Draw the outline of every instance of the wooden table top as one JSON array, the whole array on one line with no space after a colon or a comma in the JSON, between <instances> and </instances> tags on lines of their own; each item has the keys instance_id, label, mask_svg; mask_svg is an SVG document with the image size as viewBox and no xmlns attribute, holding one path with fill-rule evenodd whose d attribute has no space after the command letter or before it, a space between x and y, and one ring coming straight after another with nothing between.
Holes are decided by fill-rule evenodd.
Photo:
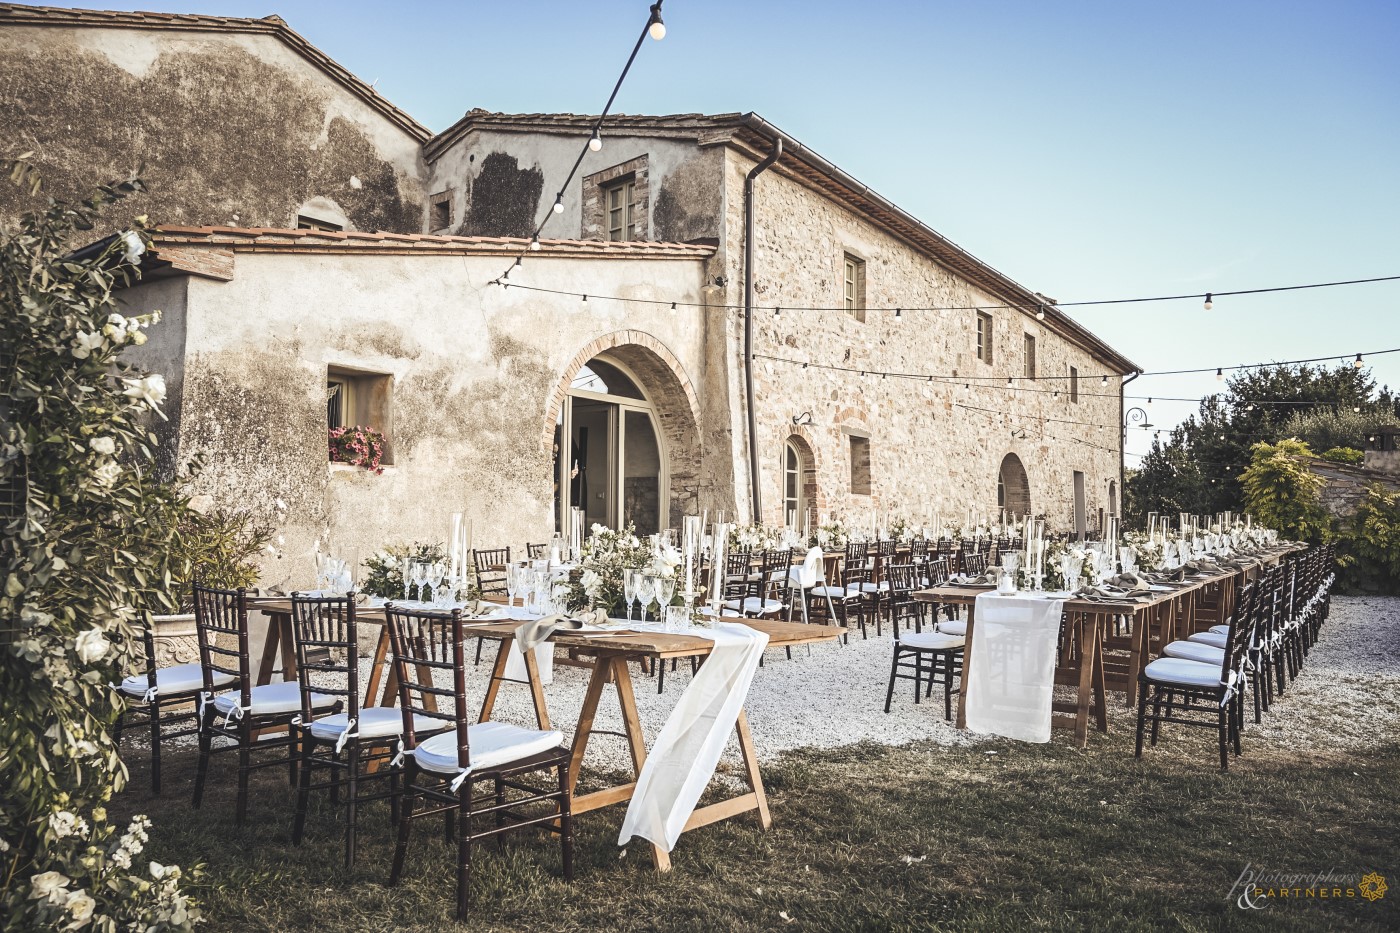
<instances>
[{"instance_id":1,"label":"wooden table top","mask_svg":"<svg viewBox=\"0 0 1400 933\"><path fill-rule=\"evenodd\" d=\"M676 633L644 631L628 635L593 635L578 632L556 631L549 640L561 647L578 649L593 653L624 653L670 658L708 655L713 647L713 641L705 637ZM769 647L784 647L834 641L847 632L844 627L736 617L723 620L742 623L769 635ZM480 621L465 619L464 630L472 636L502 639L511 637L524 620ZM248 609L278 614L290 614L292 607L290 598L249 597ZM382 607L356 606L356 621L382 625L387 621Z\"/></svg>"}]
</instances>

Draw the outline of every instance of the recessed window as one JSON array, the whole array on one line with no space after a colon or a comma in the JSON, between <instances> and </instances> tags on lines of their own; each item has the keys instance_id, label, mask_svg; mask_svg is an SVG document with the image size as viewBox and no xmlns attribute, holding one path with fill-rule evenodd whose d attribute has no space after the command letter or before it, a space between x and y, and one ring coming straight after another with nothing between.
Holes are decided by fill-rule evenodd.
<instances>
[{"instance_id":1,"label":"recessed window","mask_svg":"<svg viewBox=\"0 0 1400 933\"><path fill-rule=\"evenodd\" d=\"M392 377L386 374L358 371L340 367L328 367L326 381L326 403L327 429L357 427L373 428L385 436L385 451L382 463L392 464L392 416L391 403Z\"/></svg>"},{"instance_id":2,"label":"recessed window","mask_svg":"<svg viewBox=\"0 0 1400 933\"><path fill-rule=\"evenodd\" d=\"M296 219L296 228L315 231L328 232L340 232L344 228L339 224L322 220L306 215L299 214Z\"/></svg>"},{"instance_id":3,"label":"recessed window","mask_svg":"<svg viewBox=\"0 0 1400 933\"><path fill-rule=\"evenodd\" d=\"M993 361L993 345L992 318L990 314L986 312L978 311L976 319L976 347L978 359L990 365Z\"/></svg>"},{"instance_id":4,"label":"recessed window","mask_svg":"<svg viewBox=\"0 0 1400 933\"><path fill-rule=\"evenodd\" d=\"M843 305L847 315L862 323L866 320L865 289L865 261L846 253L843 260Z\"/></svg>"},{"instance_id":5,"label":"recessed window","mask_svg":"<svg viewBox=\"0 0 1400 933\"><path fill-rule=\"evenodd\" d=\"M1069 383L1070 401L1077 404L1079 400L1079 373L1077 367L1069 366Z\"/></svg>"},{"instance_id":6,"label":"recessed window","mask_svg":"<svg viewBox=\"0 0 1400 933\"><path fill-rule=\"evenodd\" d=\"M432 195L430 199L430 231L441 231L450 229L454 223L453 210L453 192L449 190Z\"/></svg>"},{"instance_id":7,"label":"recessed window","mask_svg":"<svg viewBox=\"0 0 1400 933\"><path fill-rule=\"evenodd\" d=\"M612 183L602 188L605 202L605 216L609 241L633 241L637 239L636 206L636 183L634 178L629 177Z\"/></svg>"},{"instance_id":8,"label":"recessed window","mask_svg":"<svg viewBox=\"0 0 1400 933\"><path fill-rule=\"evenodd\" d=\"M805 456L795 440L788 440L784 446L783 499L783 520L790 527L799 527L807 508L806 486L808 469Z\"/></svg>"},{"instance_id":9,"label":"recessed window","mask_svg":"<svg viewBox=\"0 0 1400 933\"><path fill-rule=\"evenodd\" d=\"M1036 339L1034 335L1024 334L1023 377L1030 379L1036 379Z\"/></svg>"},{"instance_id":10,"label":"recessed window","mask_svg":"<svg viewBox=\"0 0 1400 933\"><path fill-rule=\"evenodd\" d=\"M871 495L872 484L870 442L869 438L852 435L849 439L850 445L851 475L851 495Z\"/></svg>"}]
</instances>

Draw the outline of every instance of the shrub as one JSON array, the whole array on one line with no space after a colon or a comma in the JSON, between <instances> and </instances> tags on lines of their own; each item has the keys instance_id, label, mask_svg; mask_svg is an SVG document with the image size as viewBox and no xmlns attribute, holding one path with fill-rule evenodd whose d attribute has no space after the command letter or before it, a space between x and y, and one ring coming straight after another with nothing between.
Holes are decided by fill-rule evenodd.
<instances>
[{"instance_id":1,"label":"shrub","mask_svg":"<svg viewBox=\"0 0 1400 933\"><path fill-rule=\"evenodd\" d=\"M1369 485L1357 511L1343 523L1338 542L1340 571L1339 585L1348 592L1400 594L1400 493L1392 492L1378 483Z\"/></svg>"},{"instance_id":2,"label":"shrub","mask_svg":"<svg viewBox=\"0 0 1400 933\"><path fill-rule=\"evenodd\" d=\"M1334 448L1363 448L1367 437L1381 427L1400 426L1400 420L1394 412L1382 410L1364 410L1358 413L1350 408L1337 409L1320 407L1294 413L1282 425L1280 436L1298 438L1315 450L1328 450Z\"/></svg>"},{"instance_id":3,"label":"shrub","mask_svg":"<svg viewBox=\"0 0 1400 933\"><path fill-rule=\"evenodd\" d=\"M1334 447L1320 454L1321 459L1337 463L1353 465L1361 465L1366 457L1363 451L1347 447Z\"/></svg>"},{"instance_id":4,"label":"shrub","mask_svg":"<svg viewBox=\"0 0 1400 933\"><path fill-rule=\"evenodd\" d=\"M1284 538L1314 542L1326 540L1330 530L1330 521L1320 502L1320 493L1325 481L1309 469L1307 462L1313 455L1307 444L1295 439L1284 439L1273 445L1261 442L1251 447L1251 464L1240 477L1245 494L1245 509L1266 527L1277 529Z\"/></svg>"},{"instance_id":5,"label":"shrub","mask_svg":"<svg viewBox=\"0 0 1400 933\"><path fill-rule=\"evenodd\" d=\"M128 320L119 313L112 290L137 275L144 221L90 249L70 254L64 244L77 232L94 229L103 207L142 189L137 179L103 187L84 203L53 202L0 233L0 481L0 578L0 685L0 923L7 929L165 930L190 928L199 915L179 890L180 871L151 861L144 871L133 861L146 844L146 820L138 816L121 835L107 820L106 805L126 780L111 732L123 702L110 685L143 651L138 632L154 611L173 611L169 574L174 531L185 505L169 486L153 479L155 437L146 424L160 413L165 381L122 359L122 347L141 344L158 314ZM38 192L37 173L21 159L6 165L12 180Z\"/></svg>"}]
</instances>

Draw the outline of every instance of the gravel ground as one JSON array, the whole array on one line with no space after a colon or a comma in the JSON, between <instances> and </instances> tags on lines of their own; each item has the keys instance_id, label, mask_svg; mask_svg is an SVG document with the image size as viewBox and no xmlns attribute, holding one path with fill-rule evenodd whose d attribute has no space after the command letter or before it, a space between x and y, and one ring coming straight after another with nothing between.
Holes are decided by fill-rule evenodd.
<instances>
[{"instance_id":1,"label":"gravel ground","mask_svg":"<svg viewBox=\"0 0 1400 933\"><path fill-rule=\"evenodd\" d=\"M770 759L791 748L834 748L865 741L895 746L925 740L941 744L976 743L980 737L960 732L943 719L941 697L914 705L911 683L899 681L890 714L882 712L892 647L890 635L872 636L867 641L854 636L848 644L824 644L795 648L789 661L782 649L770 649L754 680L746 706L760 758ZM1259 749L1329 752L1400 738L1400 612L1400 597L1334 597L1330 616L1299 677L1276 702L1260 727L1249 723L1245 741ZM685 661L667 673L664 693L656 693L656 680L632 667L637 702L649 746L692 677ZM588 673L580 668L558 667L546 694L551 720L568 735L582 704ZM523 684L507 683L501 689L493 718L524 725L534 722L529 692ZM586 764L599 770L628 769L629 755L621 736L594 735ZM618 732L622 725L615 694L609 689L599 707L594 728ZM493 648L489 645L481 666L471 669L470 703L478 703L486 688ZM1115 730L1132 729L1132 714L1114 694L1110 725ZM734 774L740 763L736 742L732 737L720 773Z\"/></svg>"}]
</instances>

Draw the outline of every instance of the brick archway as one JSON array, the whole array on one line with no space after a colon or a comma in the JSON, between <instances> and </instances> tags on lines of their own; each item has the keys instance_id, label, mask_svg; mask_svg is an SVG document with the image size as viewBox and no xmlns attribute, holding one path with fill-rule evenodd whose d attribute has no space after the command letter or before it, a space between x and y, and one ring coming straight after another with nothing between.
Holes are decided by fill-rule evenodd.
<instances>
[{"instance_id":1,"label":"brick archway","mask_svg":"<svg viewBox=\"0 0 1400 933\"><path fill-rule=\"evenodd\" d=\"M789 443L793 444L797 449L804 465L803 476L803 496L807 509L820 512L826 509L825 499L817 479L820 474L817 449L806 426L797 425L790 427L788 435L784 439L784 446ZM786 479L785 450L784 459L780 461L779 478L779 499L781 503ZM785 520L785 516L779 514L778 522Z\"/></svg>"},{"instance_id":2,"label":"brick archway","mask_svg":"<svg viewBox=\"0 0 1400 933\"><path fill-rule=\"evenodd\" d=\"M698 511L698 492L701 456L698 401L692 383L680 362L666 345L647 332L626 330L600 336L581 348L568 363L549 399L541 437L542 449L547 455L552 448L561 407L575 376L584 365L600 354L605 352L623 363L639 377L643 390L652 401L665 443L669 483L668 524L679 528L682 516Z\"/></svg>"},{"instance_id":3,"label":"brick archway","mask_svg":"<svg viewBox=\"0 0 1400 933\"><path fill-rule=\"evenodd\" d=\"M1031 495L1028 477L1022 461L1015 453L1007 453L1001 463L998 476L999 504L1010 514L1023 515L1031 513Z\"/></svg>"}]
</instances>

